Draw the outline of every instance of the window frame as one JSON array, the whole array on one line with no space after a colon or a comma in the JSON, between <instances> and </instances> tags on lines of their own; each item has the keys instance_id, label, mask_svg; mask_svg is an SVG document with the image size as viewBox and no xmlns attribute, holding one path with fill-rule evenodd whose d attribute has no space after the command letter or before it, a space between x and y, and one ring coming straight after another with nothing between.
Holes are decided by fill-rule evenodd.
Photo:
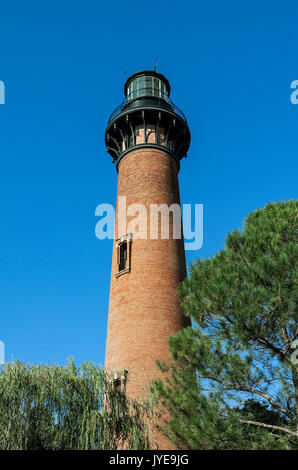
<instances>
[{"instance_id":1,"label":"window frame","mask_svg":"<svg viewBox=\"0 0 298 470\"><path fill-rule=\"evenodd\" d=\"M115 244L116 252L116 264L118 268L117 272L115 274L116 278L117 277L123 274L131 271L131 250L132 234L129 233L120 238L116 240L116 246ZM126 263L124 268L120 269L121 263L121 247L124 243L126 246Z\"/></svg>"}]
</instances>

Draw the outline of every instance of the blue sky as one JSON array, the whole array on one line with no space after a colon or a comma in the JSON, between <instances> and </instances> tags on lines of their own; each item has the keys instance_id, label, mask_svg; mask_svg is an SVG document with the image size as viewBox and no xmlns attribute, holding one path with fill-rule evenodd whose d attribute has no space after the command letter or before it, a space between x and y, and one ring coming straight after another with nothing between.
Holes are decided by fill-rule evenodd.
<instances>
[{"instance_id":1,"label":"blue sky","mask_svg":"<svg viewBox=\"0 0 298 470\"><path fill-rule=\"evenodd\" d=\"M272 201L297 198L298 108L290 102L290 83L298 77L297 44L297 2L241 1L165 1L161 3L136 2L64 1L2 1L0 7L0 78L6 85L6 104L0 106L0 197L1 219L0 242L0 338L6 345L6 359L17 358L26 362L64 363L71 354L78 363L88 360L103 364L107 321L112 240L99 241L94 235L96 206L101 203L115 204L117 179L116 170L105 150L104 133L109 114L122 101L124 78L139 70L151 69L157 56L157 70L168 78L172 87L171 97L186 114L192 135L189 159L181 161L180 186L182 203L204 203L204 244L202 250L186 252L188 265L197 257L211 256L223 247L226 234L241 225L247 213Z\"/></svg>"}]
</instances>

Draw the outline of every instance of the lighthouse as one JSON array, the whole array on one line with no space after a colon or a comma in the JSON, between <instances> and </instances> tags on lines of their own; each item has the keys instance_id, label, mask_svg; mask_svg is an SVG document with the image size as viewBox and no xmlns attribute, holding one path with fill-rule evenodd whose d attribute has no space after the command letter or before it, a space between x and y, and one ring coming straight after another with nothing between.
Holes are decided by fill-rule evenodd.
<instances>
[{"instance_id":1,"label":"lighthouse","mask_svg":"<svg viewBox=\"0 0 298 470\"><path fill-rule=\"evenodd\" d=\"M154 71L140 71L129 77L124 86L125 99L110 115L105 134L106 147L118 172L118 181L114 239L112 261L105 366L105 371L114 373L117 381L125 380L127 395L141 400L147 396L152 381L160 377L160 372L156 364L157 359L169 362L169 337L176 334L181 328L189 325L189 319L183 315L176 292L179 284L186 276L186 267L183 235L181 228L181 218L176 217L180 202L178 177L181 160L186 157L190 142L190 133L185 116L170 98L170 84L163 75Z\"/></svg>"}]
</instances>

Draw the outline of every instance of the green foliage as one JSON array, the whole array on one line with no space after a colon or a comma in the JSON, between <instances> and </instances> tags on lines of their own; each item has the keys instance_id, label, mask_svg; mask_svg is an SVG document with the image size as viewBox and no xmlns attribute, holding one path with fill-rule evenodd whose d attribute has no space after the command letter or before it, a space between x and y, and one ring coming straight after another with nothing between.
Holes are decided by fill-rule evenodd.
<instances>
[{"instance_id":1,"label":"green foliage","mask_svg":"<svg viewBox=\"0 0 298 470\"><path fill-rule=\"evenodd\" d=\"M264 448L298 448L298 367L293 361L293 342L298 338L297 283L298 235L297 213L298 205L297 200L267 204L264 209L250 213L245 222L243 231L236 230L228 235L224 249L210 259L198 260L190 267L190 276L179 286L179 295L184 312L192 319L193 326L183 330L170 339L171 356L176 361L171 367L168 381L155 383L155 394L174 417L162 431L180 447L216 449L235 448L259 449Z\"/></svg>"},{"instance_id":2,"label":"green foliage","mask_svg":"<svg viewBox=\"0 0 298 470\"><path fill-rule=\"evenodd\" d=\"M85 363L77 368L72 359L67 366L27 365L20 362L7 363L0 372L0 449L13 450L42 449L52 450L57 449L72 449L76 450L91 449L115 449L119 448L138 449L147 449L149 445L148 430L145 422L148 411L145 405L140 405L135 401L129 400L121 390L115 389L113 383L109 382L103 370L90 362Z\"/></svg>"}]
</instances>

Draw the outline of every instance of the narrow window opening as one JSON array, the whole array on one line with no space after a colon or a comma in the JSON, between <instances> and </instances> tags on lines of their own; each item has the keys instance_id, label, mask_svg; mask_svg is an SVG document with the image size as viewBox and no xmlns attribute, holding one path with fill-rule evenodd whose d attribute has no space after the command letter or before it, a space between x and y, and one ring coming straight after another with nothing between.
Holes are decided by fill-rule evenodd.
<instances>
[{"instance_id":1,"label":"narrow window opening","mask_svg":"<svg viewBox=\"0 0 298 470\"><path fill-rule=\"evenodd\" d=\"M127 243L126 241L122 243L121 243L119 248L120 252L120 256L119 271L121 271L127 268Z\"/></svg>"},{"instance_id":2,"label":"narrow window opening","mask_svg":"<svg viewBox=\"0 0 298 470\"><path fill-rule=\"evenodd\" d=\"M117 259L116 261L117 265L117 269L116 276L118 276L127 272L130 272L131 266L131 243L132 241L131 234L127 234L122 237L118 239L118 243L116 243L116 255Z\"/></svg>"},{"instance_id":3,"label":"narrow window opening","mask_svg":"<svg viewBox=\"0 0 298 470\"><path fill-rule=\"evenodd\" d=\"M119 378L117 378L113 380L113 384L115 389L117 390L121 390L121 379Z\"/></svg>"}]
</instances>

